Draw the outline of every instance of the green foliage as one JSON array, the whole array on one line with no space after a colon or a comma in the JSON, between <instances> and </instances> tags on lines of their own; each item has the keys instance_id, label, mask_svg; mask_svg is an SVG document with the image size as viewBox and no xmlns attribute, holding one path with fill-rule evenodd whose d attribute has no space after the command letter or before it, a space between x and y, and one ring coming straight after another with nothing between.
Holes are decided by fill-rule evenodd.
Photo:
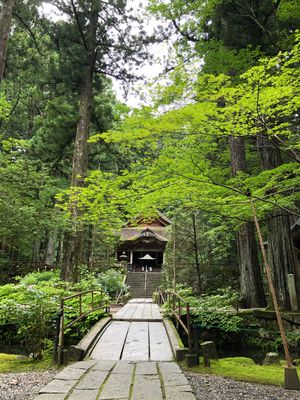
<instances>
[{"instance_id":1,"label":"green foliage","mask_svg":"<svg viewBox=\"0 0 300 400\"><path fill-rule=\"evenodd\" d=\"M202 328L203 329L216 329L222 332L238 332L242 326L242 317L236 314L234 307L237 305L238 293L230 288L220 289L216 294L206 295L195 297L192 293L192 289L188 287L179 286L175 288L177 293L190 304L192 319L193 324ZM168 309L167 304L166 307Z\"/></svg>"},{"instance_id":2,"label":"green foliage","mask_svg":"<svg viewBox=\"0 0 300 400\"><path fill-rule=\"evenodd\" d=\"M164 270L166 277L166 284L170 287L174 272L174 262L176 266L176 279L177 283L182 283L192 287L195 293L199 293L216 290L221 287L231 285L235 285L236 275L235 267L236 263L235 254L235 250L233 245L234 239L232 224L218 216L214 216L201 210L191 210L178 206L175 210L171 210L168 214L172 221L172 230L169 234L169 239L166 250L164 260ZM198 272L200 277L200 286L198 280ZM175 245L175 255L174 252L174 243Z\"/></svg>"},{"instance_id":3,"label":"green foliage","mask_svg":"<svg viewBox=\"0 0 300 400\"><path fill-rule=\"evenodd\" d=\"M190 210L203 209L209 213L231 219L233 228L238 230L241 223L252 219L250 207L246 194L250 188L255 199L259 216L264 216L272 210L274 206L284 207L295 211L295 203L299 198L298 186L299 168L297 125L294 116L299 108L299 70L296 66L299 60L300 50L298 37L292 50L271 58L262 59L259 64L240 76L239 83L226 76L199 75L194 86L194 101L180 107L175 103L165 112L149 108L136 112L117 129L105 134L106 140L120 143L134 149L149 145L151 152L145 153L142 162L138 161L132 164L130 170L125 170L122 177L118 178L119 184L119 199L121 203L127 202L128 213L133 214L145 213L156 208L167 210L181 205ZM257 156L254 160L255 167L246 173L240 173L234 178L230 178L228 143L228 136L233 134L237 136L250 136L256 138L264 134L271 143L276 143L289 157L287 163L268 171L259 172ZM252 157L254 150L252 142L248 150ZM172 100L167 85L167 97ZM158 94L162 96L161 87Z\"/></svg>"},{"instance_id":4,"label":"green foliage","mask_svg":"<svg viewBox=\"0 0 300 400\"><path fill-rule=\"evenodd\" d=\"M19 259L24 260L32 258L34 250L33 243L38 240L42 241L46 237L49 230L58 229L64 225L64 220L58 214L57 210L54 209L53 198L59 188L58 182L49 176L48 170L39 163L26 157L29 144L24 141L9 139L1 142L2 150L0 154L0 235L5 245L4 250L6 255L13 251L18 252Z\"/></svg>"},{"instance_id":5,"label":"green foliage","mask_svg":"<svg viewBox=\"0 0 300 400\"><path fill-rule=\"evenodd\" d=\"M2 97L0 97L0 120L1 120L6 117L7 117L8 113L10 109L9 103Z\"/></svg>"},{"instance_id":6,"label":"green foliage","mask_svg":"<svg viewBox=\"0 0 300 400\"><path fill-rule=\"evenodd\" d=\"M60 280L59 271L52 271L31 273L24 277L19 279L17 283L0 286L0 329L4 332L3 339L7 342L16 342L24 347L28 353L32 353L34 358L41 358L44 352L49 352L49 337L52 341L55 328L55 319L58 315L60 306L60 299L78 292L92 289L105 290L105 283L108 290L103 294L95 292L93 300L95 305L106 304L110 299L109 294L113 296L120 289L126 289L122 282L122 275L114 271L109 271L99 277L91 273L84 275L77 284L71 284ZM86 319L77 324L72 330L66 331L66 336L75 339L79 339L90 329L92 325L104 315L104 310L99 310L87 316ZM65 316L66 325L78 316L79 308L79 301L77 297L66 301ZM82 297L82 313L90 310L92 299L90 294ZM16 327L16 335L13 329L7 331L6 327Z\"/></svg>"},{"instance_id":7,"label":"green foliage","mask_svg":"<svg viewBox=\"0 0 300 400\"><path fill-rule=\"evenodd\" d=\"M111 269L101 274L100 275L98 279L100 284L101 288L110 295L111 298L116 299L117 296L122 290L124 294L128 292L128 288L124 282L124 275L116 270Z\"/></svg>"}]
</instances>

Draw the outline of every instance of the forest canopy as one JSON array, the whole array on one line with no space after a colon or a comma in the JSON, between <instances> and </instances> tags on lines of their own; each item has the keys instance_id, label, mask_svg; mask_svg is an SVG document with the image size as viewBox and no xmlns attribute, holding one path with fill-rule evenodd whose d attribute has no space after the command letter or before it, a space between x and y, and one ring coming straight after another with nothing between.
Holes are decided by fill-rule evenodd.
<instances>
[{"instance_id":1,"label":"forest canopy","mask_svg":"<svg viewBox=\"0 0 300 400\"><path fill-rule=\"evenodd\" d=\"M234 270L235 278L233 284L239 291L241 304L246 308L267 305L265 286L249 198L254 202L263 231L280 307L287 310L300 309L299 228L299 164L300 160L299 119L300 99L299 95L300 23L299 5L291 0L254 2L233 0L185 1L150 0L144 8L131 8L126 1L56 0L51 3L62 16L56 19L41 12L43 1L2 0L0 14L0 53L0 265L5 283L18 275L21 262L33 269L34 263L57 264L65 281L77 281L83 264L95 271L113 266L117 239L116 231L128 220L138 215L153 217L159 210L173 220L173 226L164 273L168 277L171 263L180 263L182 267L178 273L178 282L192 285L195 294L226 287ZM151 99L150 103L135 109L117 99L113 83L118 79L127 90L140 78L135 72L141 65L152 66L151 45L168 44L171 51L162 66L164 72L143 88ZM288 284L288 275L294 275L298 304L292 304ZM145 27L146 18L156 19L158 26L150 35ZM221 270L226 272L220 278L212 279ZM181 243L172 258L176 240Z\"/></svg>"}]
</instances>

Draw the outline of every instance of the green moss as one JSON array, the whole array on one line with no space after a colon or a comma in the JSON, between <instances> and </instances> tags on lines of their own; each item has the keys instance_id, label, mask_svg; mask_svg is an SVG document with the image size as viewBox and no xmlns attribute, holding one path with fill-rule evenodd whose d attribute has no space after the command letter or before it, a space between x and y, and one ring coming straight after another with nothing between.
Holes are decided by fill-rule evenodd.
<instances>
[{"instance_id":1,"label":"green moss","mask_svg":"<svg viewBox=\"0 0 300 400\"><path fill-rule=\"evenodd\" d=\"M34 360L30 358L26 357L24 358L20 358L16 355L4 354L0 354L0 373L17 372L41 371L52 369L58 368L55 366L50 358L46 358L42 360Z\"/></svg>"},{"instance_id":2,"label":"green moss","mask_svg":"<svg viewBox=\"0 0 300 400\"><path fill-rule=\"evenodd\" d=\"M176 337L179 348L184 348L184 346L179 334L176 328L171 320L168 320L169 325L173 331L175 336Z\"/></svg>"},{"instance_id":3,"label":"green moss","mask_svg":"<svg viewBox=\"0 0 300 400\"><path fill-rule=\"evenodd\" d=\"M229 377L237 380L282 386L284 379L284 367L285 363L283 362L279 365L270 366L258 365L251 359L243 357L235 357L233 358L226 358L218 360L211 360L211 364L210 368L204 367L202 363L198 366L191 369L193 372L220 375L220 376ZM297 368L298 372L300 376L300 368Z\"/></svg>"},{"instance_id":4,"label":"green moss","mask_svg":"<svg viewBox=\"0 0 300 400\"><path fill-rule=\"evenodd\" d=\"M20 358L20 356L15 354L12 354L0 353L0 363L4 361L13 361L19 358Z\"/></svg>"}]
</instances>

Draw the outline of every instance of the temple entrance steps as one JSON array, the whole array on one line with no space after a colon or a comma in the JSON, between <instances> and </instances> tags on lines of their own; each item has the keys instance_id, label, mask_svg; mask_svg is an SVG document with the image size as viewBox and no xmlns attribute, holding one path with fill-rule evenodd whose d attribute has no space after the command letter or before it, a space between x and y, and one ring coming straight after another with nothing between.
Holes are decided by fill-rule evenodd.
<instances>
[{"instance_id":1,"label":"temple entrance steps","mask_svg":"<svg viewBox=\"0 0 300 400\"><path fill-rule=\"evenodd\" d=\"M130 287L129 291L132 298L151 298L153 293L157 290L161 283L161 272L128 272L126 280L126 284Z\"/></svg>"}]
</instances>

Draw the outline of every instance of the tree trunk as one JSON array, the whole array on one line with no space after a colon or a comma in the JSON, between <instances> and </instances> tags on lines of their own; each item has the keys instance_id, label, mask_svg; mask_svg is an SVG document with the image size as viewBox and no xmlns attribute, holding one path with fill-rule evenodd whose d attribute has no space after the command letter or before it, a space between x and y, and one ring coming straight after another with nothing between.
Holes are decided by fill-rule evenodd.
<instances>
[{"instance_id":1,"label":"tree trunk","mask_svg":"<svg viewBox=\"0 0 300 400\"><path fill-rule=\"evenodd\" d=\"M300 282L297 278L296 263L291 232L291 222L288 213L276 207L269 215L267 223L268 254L269 262L271 267L273 280L280 308L284 310L291 310L290 294L288 288L288 274L294 274L298 298L298 307L299 305ZM257 142L261 160L262 168L266 170L275 168L282 164L282 161L279 147L276 146L276 141L271 143L265 135L260 135Z\"/></svg>"},{"instance_id":2,"label":"tree trunk","mask_svg":"<svg viewBox=\"0 0 300 400\"><path fill-rule=\"evenodd\" d=\"M200 266L199 257L198 238L196 226L196 217L195 213L192 213L192 217L193 235L193 243L195 259L195 266L197 281L196 280L197 286L197 293L200 294L202 289L201 274Z\"/></svg>"},{"instance_id":3,"label":"tree trunk","mask_svg":"<svg viewBox=\"0 0 300 400\"><path fill-rule=\"evenodd\" d=\"M87 259L88 257L88 262L89 270L93 270L94 266L94 256L95 238L95 230L94 226L90 226L89 229L89 233L88 250L88 254Z\"/></svg>"},{"instance_id":4,"label":"tree trunk","mask_svg":"<svg viewBox=\"0 0 300 400\"><path fill-rule=\"evenodd\" d=\"M35 239L34 244L32 260L35 263L40 261L40 255L41 243L40 239Z\"/></svg>"},{"instance_id":5,"label":"tree trunk","mask_svg":"<svg viewBox=\"0 0 300 400\"><path fill-rule=\"evenodd\" d=\"M85 64L82 71L82 75L80 91L79 119L77 126L72 171L71 188L82 187L87 174L88 158L88 141L90 129L91 112L93 99L93 81L94 63L96 52L96 35L99 10L99 2L93 1L91 7L90 16L86 44L88 47L85 52ZM78 222L81 212L75 201L71 207L71 217L72 231L66 234L64 245L65 249L61 275L64 280L74 281L77 277L77 268L81 262L83 238L83 230Z\"/></svg>"},{"instance_id":6,"label":"tree trunk","mask_svg":"<svg viewBox=\"0 0 300 400\"><path fill-rule=\"evenodd\" d=\"M263 285L263 281L258 256L258 252L254 227L252 222L244 223L237 234L237 244L240 274L240 287L241 305L246 308L257 307L264 307L266 304L266 300ZM229 140L231 160L231 167L232 175L236 176L239 171L246 172L247 168L244 138L230 136Z\"/></svg>"},{"instance_id":7,"label":"tree trunk","mask_svg":"<svg viewBox=\"0 0 300 400\"><path fill-rule=\"evenodd\" d=\"M0 82L2 81L4 73L6 56L11 25L13 10L15 4L15 0L2 0L2 6L0 14Z\"/></svg>"},{"instance_id":8,"label":"tree trunk","mask_svg":"<svg viewBox=\"0 0 300 400\"><path fill-rule=\"evenodd\" d=\"M46 249L45 260L45 264L48 265L53 265L55 260L55 246L56 242L57 232L53 231L51 232L49 232L48 237Z\"/></svg>"}]
</instances>

